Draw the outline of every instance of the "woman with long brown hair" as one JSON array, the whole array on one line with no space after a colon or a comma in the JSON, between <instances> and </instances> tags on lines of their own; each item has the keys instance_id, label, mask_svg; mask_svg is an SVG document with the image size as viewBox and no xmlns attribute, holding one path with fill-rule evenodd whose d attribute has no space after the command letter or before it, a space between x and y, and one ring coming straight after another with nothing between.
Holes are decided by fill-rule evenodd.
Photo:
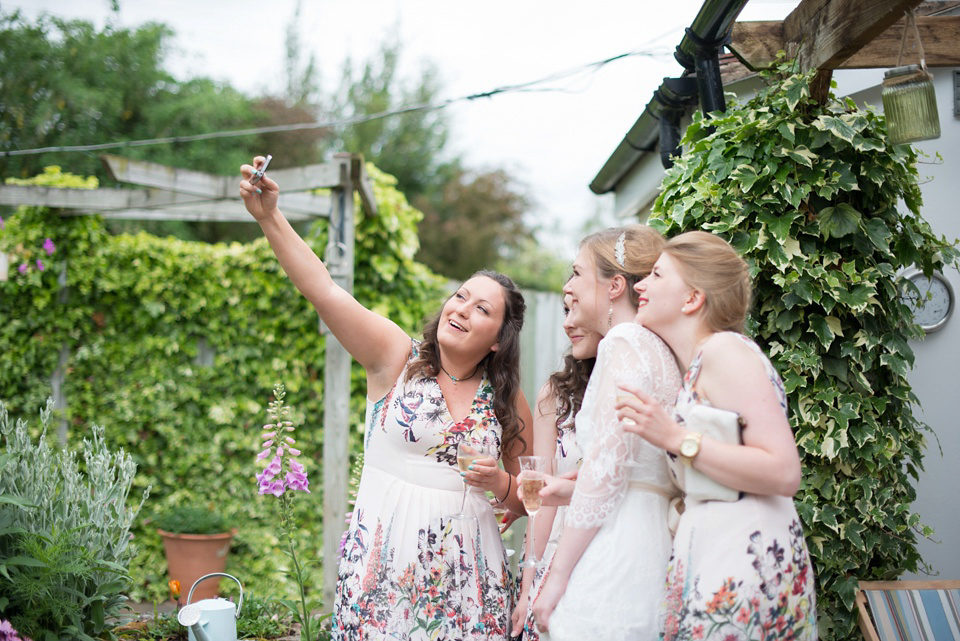
<instances>
[{"instance_id":1,"label":"woman with long brown hair","mask_svg":"<svg viewBox=\"0 0 960 641\"><path fill-rule=\"evenodd\" d=\"M325 265L291 227L277 207L279 186L261 173L251 182L264 159L258 156L251 165L243 165L240 192L249 213L257 220L285 272L348 352L366 369L367 399L364 467L349 528L341 551L333 621L333 639L344 640L398 638L420 641L475 639L505 640L509 633L511 598L506 556L493 513L483 494L490 490L516 513L525 513L515 493L518 458L532 441L532 416L519 386L519 338L525 307L522 295L510 279L494 272L478 272L460 286L425 327L422 340L412 340L397 324L367 309L333 281ZM461 442L484 454L461 474L456 463Z\"/></svg>"}]
</instances>

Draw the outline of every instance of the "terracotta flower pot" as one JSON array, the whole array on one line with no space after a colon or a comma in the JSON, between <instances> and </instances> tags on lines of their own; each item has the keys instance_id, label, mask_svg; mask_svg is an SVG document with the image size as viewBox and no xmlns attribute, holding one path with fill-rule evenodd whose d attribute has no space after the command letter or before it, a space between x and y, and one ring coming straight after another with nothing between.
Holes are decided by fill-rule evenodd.
<instances>
[{"instance_id":1,"label":"terracotta flower pot","mask_svg":"<svg viewBox=\"0 0 960 641\"><path fill-rule=\"evenodd\" d=\"M225 572L227 557L235 530L229 532L214 534L197 534L173 533L157 529L163 540L170 578L179 580L182 586L181 601L185 604L190 588L200 577L213 572ZM191 602L215 597L219 590L220 576L203 581L194 591Z\"/></svg>"}]
</instances>

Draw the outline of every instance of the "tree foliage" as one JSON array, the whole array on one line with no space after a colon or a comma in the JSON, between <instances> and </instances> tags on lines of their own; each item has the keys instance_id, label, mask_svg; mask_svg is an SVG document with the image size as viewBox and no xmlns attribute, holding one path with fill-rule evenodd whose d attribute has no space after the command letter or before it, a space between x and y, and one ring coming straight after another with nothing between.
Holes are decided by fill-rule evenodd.
<instances>
[{"instance_id":1,"label":"tree foliage","mask_svg":"<svg viewBox=\"0 0 960 641\"><path fill-rule=\"evenodd\" d=\"M478 270L499 264L505 248L520 248L524 242L533 242L533 235L523 220L528 206L527 198L518 190L510 176L503 170L470 173L460 170L432 197L422 197L415 202L425 213L420 227L421 249L419 258L433 269L455 279L465 279Z\"/></svg>"},{"instance_id":2,"label":"tree foliage","mask_svg":"<svg viewBox=\"0 0 960 641\"><path fill-rule=\"evenodd\" d=\"M256 126L260 119L251 101L233 89L200 76L180 83L167 73L163 66L173 33L166 25L150 23L133 30L107 27L99 32L89 21L70 21L44 15L31 25L16 13L0 17L0 147L4 151L75 145L87 145L179 136ZM250 158L249 140L225 138L193 143L125 148L123 155L179 167L198 168L215 173L235 173L240 163ZM46 166L63 164L63 153L0 157L0 175L24 177L40 174ZM94 154L71 154L70 167L78 174L109 178Z\"/></svg>"},{"instance_id":3,"label":"tree foliage","mask_svg":"<svg viewBox=\"0 0 960 641\"><path fill-rule=\"evenodd\" d=\"M957 260L953 244L934 234L922 217L916 153L910 146L888 144L884 119L871 109L860 111L850 99L819 105L809 97L810 75L790 75L786 64L771 76L771 85L746 104L730 106L726 114L696 115L684 138L685 152L667 173L650 222L669 235L692 229L707 229L728 239L752 265L756 299L751 321L752 332L782 375L789 398L791 420L804 465L804 480L796 501L817 571L820 638L845 639L857 634L854 600L858 579L890 579L922 567L915 536L931 534L911 509L929 428L914 416L915 397L906 378L915 358L907 340L923 337L902 300L898 272L914 264L927 272Z\"/></svg>"},{"instance_id":4,"label":"tree foliage","mask_svg":"<svg viewBox=\"0 0 960 641\"><path fill-rule=\"evenodd\" d=\"M248 244L207 244L141 234L110 236L98 217L63 217L48 208L21 207L0 232L0 251L11 255L10 280L0 283L0 395L14 417L33 415L52 393L51 380L62 347L66 349L64 394L68 445L74 447L95 422L104 426L107 445L130 453L138 467L131 494L135 495L151 484L153 492L133 530L137 554L130 568L133 599L166 599L166 567L160 540L150 519L171 505L187 504L218 508L238 530L227 570L244 578L244 585L260 593L290 597L293 587L279 572L285 567L272 504L257 499L254 464L267 405L275 382L284 382L288 399L297 412L298 440L316 491L296 507L297 524L310 547L302 552L310 558L322 559L322 489L321 484L324 340L314 310L287 280L264 238ZM442 281L413 259L418 247L416 228L420 215L395 188L395 180L370 166L379 215L357 214L354 293L360 302L414 333L442 296ZM356 364L352 376L350 429L355 449L359 449L365 401L365 378ZM97 181L66 175L54 167L28 184L95 188ZM305 236L318 254L326 246L326 224L320 221ZM50 256L43 248L48 237L56 248ZM211 349L213 364L200 356ZM65 290L57 282L63 273Z\"/></svg>"}]
</instances>

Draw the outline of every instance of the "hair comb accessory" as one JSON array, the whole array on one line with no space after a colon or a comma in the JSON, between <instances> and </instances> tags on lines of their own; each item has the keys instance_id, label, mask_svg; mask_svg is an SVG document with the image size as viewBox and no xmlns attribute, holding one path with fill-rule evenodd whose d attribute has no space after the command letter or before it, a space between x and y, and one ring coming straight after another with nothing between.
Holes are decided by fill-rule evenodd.
<instances>
[{"instance_id":1,"label":"hair comb accessory","mask_svg":"<svg viewBox=\"0 0 960 641\"><path fill-rule=\"evenodd\" d=\"M615 250L615 259L621 268L625 267L625 232L622 232L616 241Z\"/></svg>"}]
</instances>

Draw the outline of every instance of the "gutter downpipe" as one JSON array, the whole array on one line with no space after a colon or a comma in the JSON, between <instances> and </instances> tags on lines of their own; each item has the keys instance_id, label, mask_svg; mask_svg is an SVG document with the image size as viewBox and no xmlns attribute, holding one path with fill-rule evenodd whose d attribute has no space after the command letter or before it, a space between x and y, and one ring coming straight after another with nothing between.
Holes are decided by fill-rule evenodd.
<instances>
[{"instance_id":1,"label":"gutter downpipe","mask_svg":"<svg viewBox=\"0 0 960 641\"><path fill-rule=\"evenodd\" d=\"M662 129L672 127L671 120L665 125L660 124L660 117L664 113L656 97L669 92L668 81L682 80L696 72L700 95L707 97L703 109L708 112L725 109L718 57L719 51L731 32L733 24L749 0L704 0L702 7L675 52L675 57L685 70L685 74L680 78L665 78L652 99L624 138L588 186L597 195L610 192L644 155L654 150L658 141L667 142L661 139ZM671 157L677 151L675 146L665 156L661 150L661 159ZM679 120L677 119L677 133L679 136ZM697 57L703 60L698 66Z\"/></svg>"}]
</instances>

